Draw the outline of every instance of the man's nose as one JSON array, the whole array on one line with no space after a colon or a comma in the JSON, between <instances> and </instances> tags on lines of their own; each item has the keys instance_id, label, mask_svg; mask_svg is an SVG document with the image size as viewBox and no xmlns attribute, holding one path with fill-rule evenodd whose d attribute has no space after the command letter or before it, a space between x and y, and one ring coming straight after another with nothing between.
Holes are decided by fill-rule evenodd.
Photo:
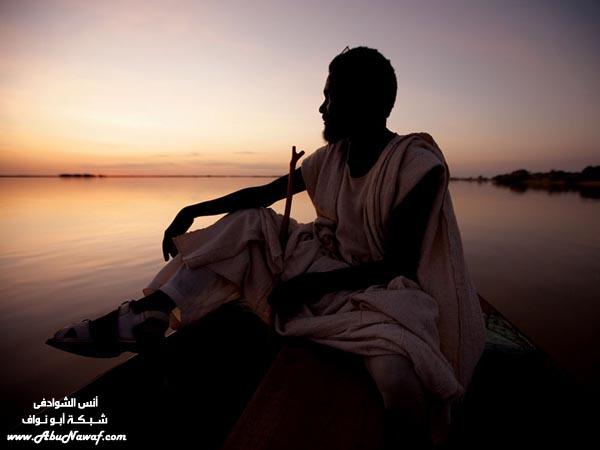
<instances>
[{"instance_id":1,"label":"man's nose","mask_svg":"<svg viewBox=\"0 0 600 450\"><path fill-rule=\"evenodd\" d=\"M325 106L326 106L324 101L320 106L319 108L319 112L320 114L324 114L326 111Z\"/></svg>"}]
</instances>

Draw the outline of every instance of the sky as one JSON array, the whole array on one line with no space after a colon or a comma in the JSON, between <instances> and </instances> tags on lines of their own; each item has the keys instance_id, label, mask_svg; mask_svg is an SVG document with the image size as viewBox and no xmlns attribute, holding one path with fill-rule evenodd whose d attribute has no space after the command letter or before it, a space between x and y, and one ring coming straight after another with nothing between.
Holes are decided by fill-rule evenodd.
<instances>
[{"instance_id":1,"label":"sky","mask_svg":"<svg viewBox=\"0 0 600 450\"><path fill-rule=\"evenodd\" d=\"M309 153L324 145L319 109L330 60L347 46L363 45L377 49L392 61L398 80L398 95L387 127L400 134L428 131L440 145L453 176L489 176L523 168L534 171L557 169L577 171L600 162L600 2L591 1L322 1L60 1L0 0L0 174L53 174L65 172L148 175L152 174L279 175L287 172L292 144Z\"/></svg>"}]
</instances>

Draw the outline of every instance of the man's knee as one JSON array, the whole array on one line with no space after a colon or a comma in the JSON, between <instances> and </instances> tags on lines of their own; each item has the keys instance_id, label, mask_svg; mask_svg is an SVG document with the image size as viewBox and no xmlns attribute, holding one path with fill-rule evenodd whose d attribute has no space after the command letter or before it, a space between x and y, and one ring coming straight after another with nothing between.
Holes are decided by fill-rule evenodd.
<instances>
[{"instance_id":1,"label":"man's knee","mask_svg":"<svg viewBox=\"0 0 600 450\"><path fill-rule=\"evenodd\" d=\"M372 376L381 394L385 408L385 434L386 448L430 448L431 437L430 436L429 411L425 392L409 358L402 355L383 355L381 356L365 357L365 364Z\"/></svg>"},{"instance_id":2,"label":"man's knee","mask_svg":"<svg viewBox=\"0 0 600 450\"><path fill-rule=\"evenodd\" d=\"M365 363L379 390L383 399L384 405L387 410L402 410L420 416L424 416L426 409L426 398L424 390L411 361L403 355L396 354L394 355L385 355L369 357L365 357Z\"/></svg>"}]
</instances>

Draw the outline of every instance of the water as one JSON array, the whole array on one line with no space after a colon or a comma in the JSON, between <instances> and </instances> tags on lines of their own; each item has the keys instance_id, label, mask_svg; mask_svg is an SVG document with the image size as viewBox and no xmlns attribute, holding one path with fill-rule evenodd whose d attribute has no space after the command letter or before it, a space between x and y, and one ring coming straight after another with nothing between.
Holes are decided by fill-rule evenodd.
<instances>
[{"instance_id":1,"label":"water","mask_svg":"<svg viewBox=\"0 0 600 450\"><path fill-rule=\"evenodd\" d=\"M3 422L41 399L64 395L85 384L101 372L127 359L131 354L106 360L79 357L45 346L44 341L65 324L107 313L124 300L142 297L141 290L163 266L161 244L164 231L182 206L218 197L247 186L267 183L270 179L252 178L152 178L50 179L0 179L0 311L2 370L0 382ZM469 266L479 292L579 381L589 385L600 375L599 334L596 325L600 316L600 235L596 226L600 221L600 201L582 198L576 193L514 192L485 183L457 182L449 184ZM315 212L305 192L294 197L293 216L300 222L313 221ZM191 229L207 226L222 216L197 218ZM271 206L282 214L284 201Z\"/></svg>"}]
</instances>

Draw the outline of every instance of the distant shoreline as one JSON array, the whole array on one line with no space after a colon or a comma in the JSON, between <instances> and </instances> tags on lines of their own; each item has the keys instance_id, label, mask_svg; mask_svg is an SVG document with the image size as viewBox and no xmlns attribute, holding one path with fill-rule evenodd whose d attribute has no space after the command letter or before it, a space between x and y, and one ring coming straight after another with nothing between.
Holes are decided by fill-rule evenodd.
<instances>
[{"instance_id":1,"label":"distant shoreline","mask_svg":"<svg viewBox=\"0 0 600 450\"><path fill-rule=\"evenodd\" d=\"M478 176L460 177L450 177L450 181L462 181L482 183L492 182L496 185L507 187L516 190L534 189L551 190L577 190L581 188L594 189L600 188L600 166L587 166L580 172L570 172L559 170L552 170L548 172L530 172L524 168L509 173L501 174L491 177ZM113 175L83 173L62 173L58 174L32 175L25 174L7 175L0 175L0 178L70 178L80 179L101 178L277 178L283 175L242 175L238 174L222 175L200 174L194 175Z\"/></svg>"},{"instance_id":2,"label":"distant shoreline","mask_svg":"<svg viewBox=\"0 0 600 450\"><path fill-rule=\"evenodd\" d=\"M559 170L552 170L549 172L538 172L532 173L524 169L517 170L510 173L498 175L492 178L492 182L499 187L507 188L515 192L524 192L531 190L545 191L549 193L567 192L570 191L578 192L582 197L600 199L600 165L597 166L587 166L580 172L570 172Z\"/></svg>"},{"instance_id":3,"label":"distant shoreline","mask_svg":"<svg viewBox=\"0 0 600 450\"><path fill-rule=\"evenodd\" d=\"M28 175L24 174L10 175L0 175L0 178L87 178L85 179L92 178L275 178L281 176L281 174L277 175L127 175L79 174L75 173L75 174L39 175Z\"/></svg>"},{"instance_id":4,"label":"distant shoreline","mask_svg":"<svg viewBox=\"0 0 600 450\"><path fill-rule=\"evenodd\" d=\"M75 178L79 179L82 178L86 179L93 178L277 178L283 175L282 174L274 175L108 175L82 174L34 175L18 174L16 175L0 175L0 178ZM462 181L485 182L490 181L491 178L480 176L476 177L450 177L450 181Z\"/></svg>"},{"instance_id":5,"label":"distant shoreline","mask_svg":"<svg viewBox=\"0 0 600 450\"><path fill-rule=\"evenodd\" d=\"M500 188L505 188L517 193L523 193L529 190L545 191L550 194L564 192L577 192L583 197L587 198L600 199L600 166L587 166L582 172L569 172L558 170L552 170L548 172L530 172L524 169L520 169L509 173L488 177L480 175L476 177L450 177L449 181L483 184L491 183ZM275 179L283 175L192 175L112 175L81 173L63 173L54 175L29 175L25 174L9 175L0 175L4 179L42 179L53 178L75 180L103 179L107 178L116 179L148 179L152 178L177 179L189 178L220 179L241 179L245 178L268 179Z\"/></svg>"}]
</instances>

